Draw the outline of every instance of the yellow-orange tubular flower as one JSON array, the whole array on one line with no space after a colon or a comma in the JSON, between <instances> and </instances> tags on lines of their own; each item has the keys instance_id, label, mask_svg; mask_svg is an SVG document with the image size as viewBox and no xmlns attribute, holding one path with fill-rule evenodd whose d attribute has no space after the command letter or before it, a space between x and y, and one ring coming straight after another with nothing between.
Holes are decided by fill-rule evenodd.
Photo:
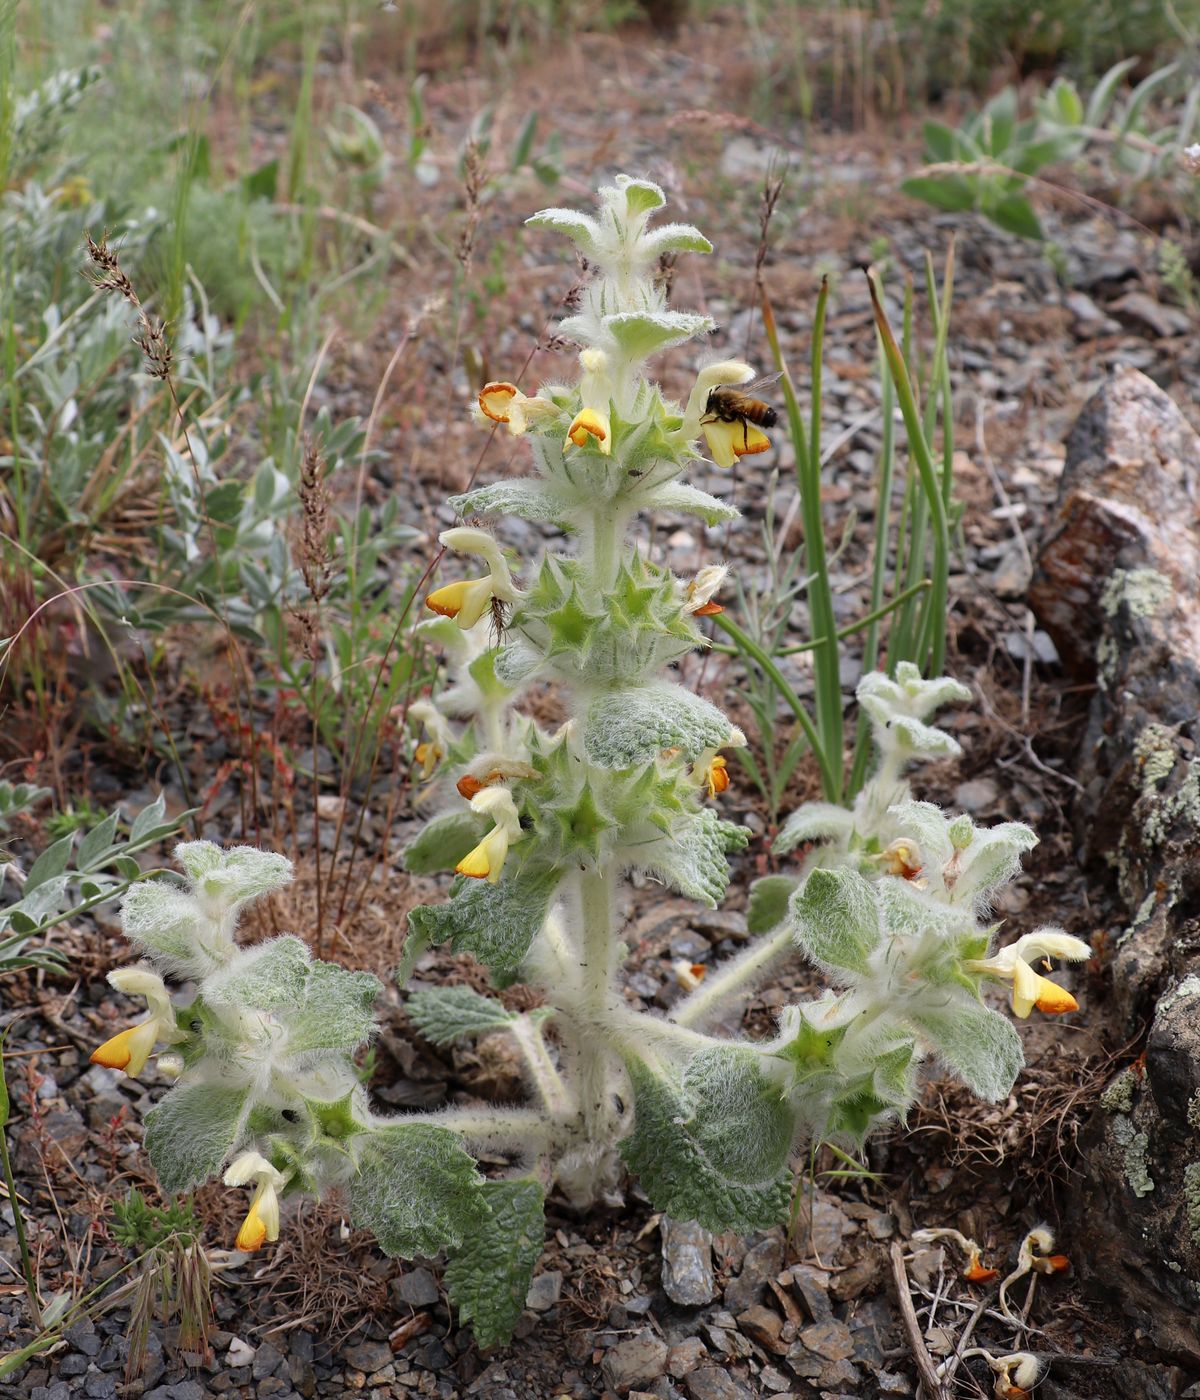
<instances>
[{"instance_id":1,"label":"yellow-orange tubular flower","mask_svg":"<svg viewBox=\"0 0 1200 1400\"><path fill-rule=\"evenodd\" d=\"M109 984L126 994L145 998L149 1013L147 1017L108 1040L91 1054L91 1062L115 1070L124 1070L129 1077L135 1078L141 1073L157 1042L177 1043L187 1037L178 1029L169 995L162 978L148 968L137 966L115 970L108 975Z\"/></svg>"},{"instance_id":2,"label":"yellow-orange tubular flower","mask_svg":"<svg viewBox=\"0 0 1200 1400\"><path fill-rule=\"evenodd\" d=\"M524 435L531 423L538 419L557 415L560 411L555 403L537 396L527 396L511 383L501 381L488 383L478 394L478 407L483 418L502 424L512 436Z\"/></svg>"},{"instance_id":3,"label":"yellow-orange tubular flower","mask_svg":"<svg viewBox=\"0 0 1200 1400\"><path fill-rule=\"evenodd\" d=\"M471 809L491 818L496 823L492 829L455 867L456 873L472 878L485 879L492 884L498 883L510 846L524 836L515 802L507 789L502 787L485 787L471 798Z\"/></svg>"},{"instance_id":4,"label":"yellow-orange tubular flower","mask_svg":"<svg viewBox=\"0 0 1200 1400\"><path fill-rule=\"evenodd\" d=\"M771 444L766 434L754 425L739 418L732 422L724 422L709 412L709 396L715 388L745 384L755 377L753 369L742 361L722 361L705 366L698 374L685 409L682 435L688 442L704 434L713 463L724 468L731 468L739 457L766 451Z\"/></svg>"},{"instance_id":5,"label":"yellow-orange tubular flower","mask_svg":"<svg viewBox=\"0 0 1200 1400\"><path fill-rule=\"evenodd\" d=\"M1090 947L1081 940L1055 929L1045 929L1023 936L988 959L968 960L962 964L964 971L979 972L991 977L1012 982L1012 1006L1015 1014L1024 1020L1035 1007L1046 1014L1060 1014L1076 1010L1079 1004L1070 993L1033 969L1029 960L1054 957L1069 961L1081 961L1091 956Z\"/></svg>"},{"instance_id":6,"label":"yellow-orange tubular flower","mask_svg":"<svg viewBox=\"0 0 1200 1400\"><path fill-rule=\"evenodd\" d=\"M582 371L580 385L581 407L571 424L564 442L564 449L569 446L583 447L589 445L589 439L602 454L610 455L612 446L612 433L609 412L611 393L608 358L604 351L589 347L581 351L580 360Z\"/></svg>"},{"instance_id":7,"label":"yellow-orange tubular flower","mask_svg":"<svg viewBox=\"0 0 1200 1400\"><path fill-rule=\"evenodd\" d=\"M279 1235L280 1217L278 1193L288 1182L289 1176L275 1168L272 1163L256 1151L248 1151L235 1159L223 1177L225 1185L238 1186L254 1183L255 1189L248 1212L238 1232L235 1242L237 1249L250 1252L260 1248L264 1242L277 1240Z\"/></svg>"},{"instance_id":8,"label":"yellow-orange tubular flower","mask_svg":"<svg viewBox=\"0 0 1200 1400\"><path fill-rule=\"evenodd\" d=\"M454 619L461 630L470 630L489 609L493 598L511 604L521 596L498 544L486 531L470 527L458 527L440 533L439 539L447 548L462 552L481 555L489 565L489 574L483 578L456 581L442 586L426 596L426 606L432 611Z\"/></svg>"}]
</instances>

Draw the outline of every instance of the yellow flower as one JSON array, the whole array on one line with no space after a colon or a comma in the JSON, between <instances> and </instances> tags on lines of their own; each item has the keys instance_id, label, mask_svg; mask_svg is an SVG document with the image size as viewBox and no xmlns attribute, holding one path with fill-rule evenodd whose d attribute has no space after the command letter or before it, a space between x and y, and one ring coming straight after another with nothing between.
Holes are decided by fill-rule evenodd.
<instances>
[{"instance_id":1,"label":"yellow flower","mask_svg":"<svg viewBox=\"0 0 1200 1400\"><path fill-rule=\"evenodd\" d=\"M1081 961L1091 956L1091 948L1081 940L1054 929L1045 929L1026 935L988 959L968 960L961 964L964 970L1012 982L1012 1006L1015 1014L1024 1020L1034 1008L1049 1014L1060 1014L1076 1010L1079 1004L1071 994L1048 978L1034 971L1029 959L1057 957L1069 961Z\"/></svg>"},{"instance_id":2,"label":"yellow flower","mask_svg":"<svg viewBox=\"0 0 1200 1400\"><path fill-rule=\"evenodd\" d=\"M923 857L918 845L907 838L899 838L891 843L880 854L878 858L885 872L909 880L915 880L923 868Z\"/></svg>"},{"instance_id":3,"label":"yellow flower","mask_svg":"<svg viewBox=\"0 0 1200 1400\"><path fill-rule=\"evenodd\" d=\"M612 437L609 409L612 391L608 370L608 358L604 351L589 347L581 351L580 358L582 373L580 383L581 408L573 420L564 443L564 449L571 444L581 448L587 445L589 438L595 439L594 444L603 455L611 454Z\"/></svg>"},{"instance_id":4,"label":"yellow flower","mask_svg":"<svg viewBox=\"0 0 1200 1400\"><path fill-rule=\"evenodd\" d=\"M482 555L489 566L489 574L485 578L458 581L441 586L426 597L426 606L434 612L455 619L459 628L465 631L473 627L490 607L493 598L511 604L521 596L512 579L511 573L497 542L485 531L470 527L459 527L442 532L439 539L446 547L457 551Z\"/></svg>"},{"instance_id":5,"label":"yellow flower","mask_svg":"<svg viewBox=\"0 0 1200 1400\"><path fill-rule=\"evenodd\" d=\"M714 464L726 468L732 467L739 457L763 452L769 448L771 442L763 432L752 424L739 418L731 422L724 422L709 412L709 398L714 389L745 384L755 377L753 368L740 361L725 361L708 365L699 372L685 408L682 436L690 443L703 432Z\"/></svg>"},{"instance_id":6,"label":"yellow flower","mask_svg":"<svg viewBox=\"0 0 1200 1400\"><path fill-rule=\"evenodd\" d=\"M137 966L116 970L109 974L108 981L119 991L146 998L149 1016L111 1038L92 1053L91 1062L112 1069L124 1070L129 1077L137 1078L159 1040L174 1044L186 1038L178 1029L169 995L162 978L145 967Z\"/></svg>"},{"instance_id":7,"label":"yellow flower","mask_svg":"<svg viewBox=\"0 0 1200 1400\"><path fill-rule=\"evenodd\" d=\"M507 789L502 787L485 787L471 798L472 809L493 819L496 825L455 867L456 873L472 878L485 879L492 884L498 883L510 846L524 836L515 802Z\"/></svg>"},{"instance_id":8,"label":"yellow flower","mask_svg":"<svg viewBox=\"0 0 1200 1400\"><path fill-rule=\"evenodd\" d=\"M429 700L418 700L409 706L407 719L423 728L429 737L416 745L414 752L415 759L420 768L419 776L422 781L428 781L440 761L445 757L453 738L450 727L445 718Z\"/></svg>"},{"instance_id":9,"label":"yellow flower","mask_svg":"<svg viewBox=\"0 0 1200 1400\"><path fill-rule=\"evenodd\" d=\"M238 1157L224 1174L225 1185L238 1186L255 1183L255 1189L248 1212L238 1232L235 1243L237 1249L248 1252L258 1249L265 1242L278 1240L280 1224L278 1192L288 1183L289 1176L275 1168L267 1159L257 1152L249 1151Z\"/></svg>"},{"instance_id":10,"label":"yellow flower","mask_svg":"<svg viewBox=\"0 0 1200 1400\"><path fill-rule=\"evenodd\" d=\"M531 422L541 418L557 415L560 411L554 403L539 396L527 396L511 383L501 381L488 383L478 394L478 407L483 418L505 425L512 436L523 435L528 429Z\"/></svg>"},{"instance_id":11,"label":"yellow flower","mask_svg":"<svg viewBox=\"0 0 1200 1400\"><path fill-rule=\"evenodd\" d=\"M717 755L709 763L705 776L705 780L709 798L714 799L719 793L723 793L729 788L731 780L727 768L727 761L723 756Z\"/></svg>"},{"instance_id":12,"label":"yellow flower","mask_svg":"<svg viewBox=\"0 0 1200 1400\"><path fill-rule=\"evenodd\" d=\"M719 419L703 422L702 427L712 460L718 467L731 468L740 457L764 452L770 448L770 441L766 434L753 424L740 418L730 422Z\"/></svg>"},{"instance_id":13,"label":"yellow flower","mask_svg":"<svg viewBox=\"0 0 1200 1400\"><path fill-rule=\"evenodd\" d=\"M568 431L566 442L581 447L587 445L589 437L595 438L598 449L607 456L611 451L611 425L607 415L593 409L583 408L575 417Z\"/></svg>"}]
</instances>

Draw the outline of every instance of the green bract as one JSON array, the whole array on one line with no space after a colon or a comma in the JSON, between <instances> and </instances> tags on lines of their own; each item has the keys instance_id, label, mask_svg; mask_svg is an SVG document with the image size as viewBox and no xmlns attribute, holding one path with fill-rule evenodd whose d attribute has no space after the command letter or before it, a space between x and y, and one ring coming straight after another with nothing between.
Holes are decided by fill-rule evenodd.
<instances>
[{"instance_id":1,"label":"green bract","mask_svg":"<svg viewBox=\"0 0 1200 1400\"><path fill-rule=\"evenodd\" d=\"M873 726L879 766L850 812L824 803L802 809L785 824L777 849L820 841L796 873L761 881L752 894L748 948L707 973L680 963L676 974L689 991L665 1017L635 1011L622 988L617 886L632 871L713 907L749 834L719 815L727 749L746 742L721 709L683 684L672 663L703 641L696 617L714 611L723 566L682 581L647 558L630 536L642 511L685 510L717 523L736 512L680 477L697 463L701 436L718 462L758 449L735 425L705 422L711 389L752 379L752 367L733 361L702 366L685 405L670 403L646 373L649 358L711 330L709 318L668 309L656 271L663 252L710 251L696 229L651 223L665 196L653 183L621 177L601 191L597 215L548 209L529 222L573 238L591 267L576 310L561 331L580 345L578 382L528 394L506 381L483 387L479 416L530 443L533 476L479 487L454 501L464 516L511 514L567 526L572 547L520 569L488 531L470 525L444 532L448 578L429 595L426 631L446 652L447 684L410 708L426 826L404 852L413 873L457 872L446 899L412 910L399 984L408 985L432 944L475 955L501 988L519 979L536 993L524 1014L466 987L409 989L410 1024L438 1047L483 1034L508 1036L525 1066L529 1108L464 1107L385 1118L372 1112L354 1058L371 1036L376 980L317 961L295 936L241 949L234 940L239 909L289 878L286 862L262 852L190 843L177 850L190 884L139 884L125 901L126 932L163 972L194 979L189 1001L172 1009L156 973L123 974L122 988L146 994L152 1017L102 1047L102 1063L142 1065L156 1036L178 1081L148 1116L146 1145L167 1189L183 1190L228 1166L227 1181L256 1189L239 1241L250 1249L278 1231L280 1194L343 1187L353 1219L397 1254L449 1252L448 1291L485 1346L510 1336L541 1248L544 1194L556 1187L581 1206L619 1189L623 1164L637 1174L656 1209L716 1228L758 1229L784 1220L794 1188L793 1153L823 1137L857 1145L881 1119L905 1116L923 1058L934 1056L986 1098L1004 1096L1022 1060L1015 1031L978 996L987 976L1021 979L1023 1006L1041 995L1021 952L1077 956L1078 941L1050 931L992 957L984 907L1035 839L1016 822L984 831L912 799L902 771L910 761L958 753L954 738L929 723L935 709L968 693L952 680L923 680L912 665L863 679L857 695ZM835 991L785 1010L773 1040L723 1039L702 1030L786 957L801 952L825 971ZM551 733L515 706L539 682L552 682L569 718ZM468 1147L486 1152L492 1179L481 1176Z\"/></svg>"}]
</instances>

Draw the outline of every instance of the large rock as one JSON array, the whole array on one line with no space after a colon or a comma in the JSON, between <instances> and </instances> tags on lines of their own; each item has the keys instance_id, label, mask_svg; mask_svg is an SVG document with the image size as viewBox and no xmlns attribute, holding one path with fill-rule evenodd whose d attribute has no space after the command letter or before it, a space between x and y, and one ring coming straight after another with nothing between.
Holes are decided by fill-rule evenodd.
<instances>
[{"instance_id":1,"label":"large rock","mask_svg":"<svg viewBox=\"0 0 1200 1400\"><path fill-rule=\"evenodd\" d=\"M1113 880L1128 918L1112 949L1114 1039L1125 1041L1149 1023L1145 1057L1114 1078L1085 1140L1085 1185L1076 1199L1072 1257L1094 1286L1115 1292L1162 1356L1184 1365L1200 1365L1200 900L1200 510L1200 440L1167 394L1136 370L1118 371L1085 407L1069 438L1057 512L1042 546L1030 601L1070 669L1097 684L1081 749L1076 824L1084 860L1100 877Z\"/></svg>"}]
</instances>

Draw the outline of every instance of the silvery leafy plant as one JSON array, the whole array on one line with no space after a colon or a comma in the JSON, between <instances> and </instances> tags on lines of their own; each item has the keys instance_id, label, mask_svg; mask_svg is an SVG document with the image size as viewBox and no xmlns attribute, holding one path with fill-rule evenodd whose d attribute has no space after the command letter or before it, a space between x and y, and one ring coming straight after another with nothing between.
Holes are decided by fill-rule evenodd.
<instances>
[{"instance_id":1,"label":"silvery leafy plant","mask_svg":"<svg viewBox=\"0 0 1200 1400\"><path fill-rule=\"evenodd\" d=\"M707 316L669 310L657 273L663 255L711 250L696 228L651 220L666 200L656 184L621 176L601 191L596 215L550 208L529 221L573 239L589 269L578 307L560 330L580 347L578 377L527 395L511 382L488 383L479 395L477 418L529 443L534 474L477 488L453 501L465 520L508 514L558 524L573 544L522 576L493 533L474 524L445 531L441 543L477 567L429 594L427 630L444 645L450 683L411 710L425 828L405 852L412 873L455 872L448 900L413 910L400 980L403 986L431 944L473 954L501 989L518 979L541 997L524 1013L463 986L412 991L406 1004L412 1024L435 1046L495 1032L509 1036L527 1075L528 1107L463 1107L385 1117L373 1113L355 1058L372 1034L377 979L314 959L301 939L285 935L245 949L234 941L238 910L290 878L282 857L195 841L177 848L187 885L139 884L125 900L125 932L152 964L111 974L117 989L147 998L147 1016L96 1051L96 1061L137 1074L158 1046L158 1067L178 1081L147 1117L147 1147L165 1190L185 1190L222 1171L229 1186L254 1188L237 1244L250 1250L278 1237L284 1196L341 1188L353 1222L374 1232L385 1252L408 1257L448 1252L447 1290L483 1346L511 1336L542 1246L544 1197L554 1187L580 1209L620 1190L623 1170L634 1172L657 1209L717 1229L758 1230L785 1219L794 1188L792 1153L814 1140L859 1144L879 1121L906 1113L921 1061L933 1054L988 1099L1006 1094L1022 1060L1012 1025L979 998L986 977L1012 980L1017 1012L1067 997L1031 967L1038 955L1086 956L1085 944L1045 930L994 954L983 910L1034 838L1017 823L986 831L911 799L902 775L909 760L957 749L927 718L962 688L906 670L865 679L858 695L874 721L879 766L853 811L805 808L784 829L784 845L823 840L785 889L762 937L716 970L676 969L686 993L665 1017L636 1010L623 993L618 886L636 871L712 908L721 900L747 832L718 814L729 777L723 752L745 741L721 710L678 683L671 666L703 641L696 619L719 611L720 565L681 580L646 557L632 527L648 511L688 512L716 524L737 512L681 477L703 457L726 466L769 445L760 428L710 411L713 389L749 382L754 369L735 360L701 364L685 405L674 404L647 374L648 361L713 329ZM776 1037L756 1043L710 1032L748 990L798 949L829 974L834 990L784 1010ZM553 684L570 716L552 733L516 706L534 688ZM509 1168L484 1177L473 1153ZM163 976L189 983L172 995Z\"/></svg>"}]
</instances>

